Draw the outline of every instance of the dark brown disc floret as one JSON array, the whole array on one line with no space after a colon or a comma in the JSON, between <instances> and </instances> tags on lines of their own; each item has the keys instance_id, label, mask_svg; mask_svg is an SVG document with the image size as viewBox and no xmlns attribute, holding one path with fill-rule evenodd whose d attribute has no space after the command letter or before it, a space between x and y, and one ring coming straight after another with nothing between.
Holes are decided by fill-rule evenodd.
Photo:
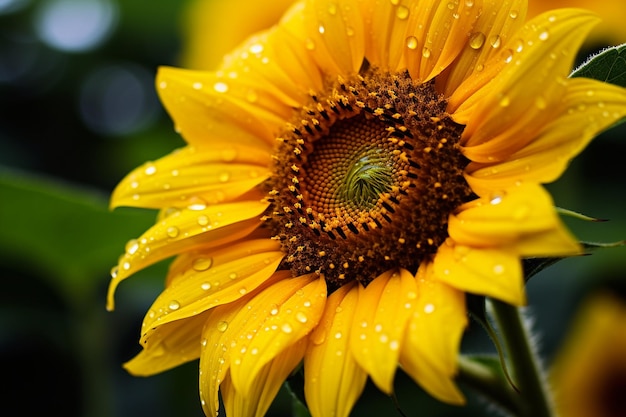
<instances>
[{"instance_id":1,"label":"dark brown disc floret","mask_svg":"<svg viewBox=\"0 0 626 417\"><path fill-rule=\"evenodd\" d=\"M390 268L404 268L414 272L423 261L431 258L447 237L448 217L457 207L471 198L472 193L462 174L467 162L457 145L464 127L454 122L446 112L446 100L435 91L433 82L422 83L414 82L407 73L391 74L370 68L362 74L328 83L328 88L321 93L311 95L311 100L281 134L274 156L273 176L268 180L270 208L264 217L275 238L280 240L285 254L283 267L291 269L294 275L316 272L324 275L331 286L336 287L356 279L365 285Z\"/></svg>"}]
</instances>

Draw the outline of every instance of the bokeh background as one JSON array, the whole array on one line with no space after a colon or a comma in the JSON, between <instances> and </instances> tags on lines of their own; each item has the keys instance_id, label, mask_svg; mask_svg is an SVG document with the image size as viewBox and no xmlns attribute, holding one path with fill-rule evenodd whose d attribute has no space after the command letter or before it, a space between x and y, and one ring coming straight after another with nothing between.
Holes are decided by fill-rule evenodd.
<instances>
[{"instance_id":1,"label":"bokeh background","mask_svg":"<svg viewBox=\"0 0 626 417\"><path fill-rule=\"evenodd\" d=\"M119 286L115 312L105 312L105 296L110 270L128 240L137 236L154 221L155 212L135 209L108 210L108 197L117 182L134 167L183 145L158 101L152 82L159 65L181 65L186 45L190 1L114 0L0 0L0 370L4 383L0 395L0 413L7 416L55 415L101 417L160 416L202 416L197 390L197 361L149 379L129 376L120 365L139 351L138 338L142 317L161 288L168 262L153 266ZM556 183L548 185L557 205L610 221L596 224L568 218L571 229L583 240L608 242L626 239L626 128L622 125L598 137ZM565 260L535 276L529 284L529 312L539 336L539 350L548 364L553 359L571 322L572 314L588 294L599 288L623 289L626 272L626 247L602 250L591 256ZM447 406L427 397L420 388L399 372L396 385L398 405L405 415L438 416L490 415L482 400L464 387L470 401L467 409ZM369 386L353 415L400 415L393 400ZM465 352L492 352L480 327L472 323L463 343ZM270 411L274 416L290 415L291 397L284 389ZM626 40L604 37L588 42L579 60L605 46ZM237 15L223 16L237 25ZM211 39L206 39L207 54L211 51Z\"/></svg>"}]
</instances>

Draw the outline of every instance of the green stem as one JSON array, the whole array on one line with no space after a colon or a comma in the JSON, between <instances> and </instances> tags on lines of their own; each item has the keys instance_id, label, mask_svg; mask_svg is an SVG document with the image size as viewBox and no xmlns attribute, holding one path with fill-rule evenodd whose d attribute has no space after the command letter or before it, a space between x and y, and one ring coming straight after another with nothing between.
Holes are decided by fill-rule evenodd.
<instances>
[{"instance_id":1,"label":"green stem","mask_svg":"<svg viewBox=\"0 0 626 417\"><path fill-rule=\"evenodd\" d=\"M459 368L458 381L466 385L479 392L501 408L509 414L514 415L520 407L519 403L519 396L507 382L502 373L495 372L494 369L478 361L470 359L460 354L459 359Z\"/></svg>"},{"instance_id":2,"label":"green stem","mask_svg":"<svg viewBox=\"0 0 626 417\"><path fill-rule=\"evenodd\" d=\"M518 403L520 407L517 412L520 417L555 417L550 395L541 372L540 365L530 341L529 335L519 311L516 307L496 300L491 300L492 313L499 331L503 339L514 378L521 397Z\"/></svg>"}]
</instances>

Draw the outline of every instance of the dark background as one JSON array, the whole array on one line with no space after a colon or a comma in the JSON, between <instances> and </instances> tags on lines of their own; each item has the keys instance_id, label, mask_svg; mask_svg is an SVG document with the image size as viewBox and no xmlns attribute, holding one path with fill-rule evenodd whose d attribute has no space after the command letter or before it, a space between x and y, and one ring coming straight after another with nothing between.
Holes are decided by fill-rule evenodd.
<instances>
[{"instance_id":1,"label":"dark background","mask_svg":"<svg viewBox=\"0 0 626 417\"><path fill-rule=\"evenodd\" d=\"M159 264L126 281L118 290L116 311L109 313L104 308L109 272L126 241L140 234L154 220L155 212L123 209L110 212L107 207L109 194L124 175L146 160L156 159L183 144L158 101L152 83L159 65L179 65L181 50L184 1L114 0L0 0L0 280L0 367L5 385L0 392L0 408L6 416L52 415L101 417L160 416L202 416L197 390L197 361L149 379L129 376L120 366L140 350L137 342L142 317L160 289L167 264ZM601 224L567 220L580 239L608 242L626 238L625 183L626 132L624 125L597 138L557 183L548 185L557 205L610 221ZM603 250L592 256L566 260L536 276L529 284L529 311L539 335L539 348L548 363L562 340L574 310L585 296L596 288L624 285L625 248ZM461 409L437 403L400 372L396 383L398 400L405 415L489 415L485 405L469 391L470 407ZM353 415L396 415L393 401L369 386ZM465 351L485 351L490 349L481 330L472 324L464 341ZM285 390L270 411L275 415L288 415L291 399ZM588 45L581 58L604 45Z\"/></svg>"}]
</instances>

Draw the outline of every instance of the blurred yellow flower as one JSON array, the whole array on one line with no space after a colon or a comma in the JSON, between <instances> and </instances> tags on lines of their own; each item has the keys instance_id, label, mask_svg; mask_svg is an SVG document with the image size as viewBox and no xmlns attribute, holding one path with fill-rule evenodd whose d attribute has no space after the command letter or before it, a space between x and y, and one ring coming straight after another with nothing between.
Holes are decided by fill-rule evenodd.
<instances>
[{"instance_id":1,"label":"blurred yellow flower","mask_svg":"<svg viewBox=\"0 0 626 417\"><path fill-rule=\"evenodd\" d=\"M161 209L157 224L129 244L112 274L108 305L112 309L114 291L121 281L150 264L175 256L164 289L145 317L141 336L142 352L125 366L136 375L151 375L200 357L200 394L206 415L215 415L220 391L229 416L263 416L286 377L303 361L307 404L313 416L347 416L369 377L384 393L391 393L398 365L435 398L458 405L465 401L454 382L460 340L467 322L464 292L486 295L518 306L526 303L521 258L533 256L562 256L580 253L580 247L559 220L549 195L540 184L558 179L568 163L598 133L626 114L626 92L620 88L588 79L567 79L578 47L598 19L580 10L557 10L525 23L526 1L440 1L308 0L295 3L276 25L253 36L226 58L215 73L161 67L156 82L163 103L188 146L131 172L115 189L111 205Z\"/></svg>"},{"instance_id":2,"label":"blurred yellow flower","mask_svg":"<svg viewBox=\"0 0 626 417\"><path fill-rule=\"evenodd\" d=\"M565 417L620 417L626 414L626 301L608 293L603 293L592 297L583 305L574 321L574 326L566 340L563 349L558 355L551 373L551 381L555 389L555 399L558 415Z\"/></svg>"},{"instance_id":3,"label":"blurred yellow flower","mask_svg":"<svg viewBox=\"0 0 626 417\"><path fill-rule=\"evenodd\" d=\"M624 24L626 17L626 1L620 0L602 0L598 1L582 0L529 0L529 17L535 16L552 9L561 8L581 8L589 10L595 13L602 19L602 23L596 26L590 33L587 43L595 43L595 47L601 47L626 43L626 25Z\"/></svg>"}]
</instances>

